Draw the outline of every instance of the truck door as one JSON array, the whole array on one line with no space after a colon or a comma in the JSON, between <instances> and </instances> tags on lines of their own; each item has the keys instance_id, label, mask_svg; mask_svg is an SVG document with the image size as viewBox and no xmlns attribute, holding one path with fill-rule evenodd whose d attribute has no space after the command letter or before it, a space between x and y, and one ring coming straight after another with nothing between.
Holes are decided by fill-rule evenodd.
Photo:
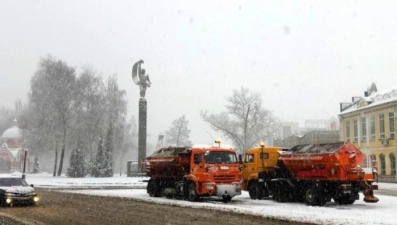
<instances>
[{"instance_id":1,"label":"truck door","mask_svg":"<svg viewBox=\"0 0 397 225\"><path fill-rule=\"evenodd\" d=\"M244 158L243 165L243 171L242 169L243 177L244 181L248 181L249 176L253 173L256 173L255 155L253 154L246 154Z\"/></svg>"},{"instance_id":2,"label":"truck door","mask_svg":"<svg viewBox=\"0 0 397 225\"><path fill-rule=\"evenodd\" d=\"M269 153L267 152L261 152L260 155L260 159L258 167L259 167L258 172L261 171L265 171L267 166L269 166L267 160L268 162L269 157Z\"/></svg>"},{"instance_id":3,"label":"truck door","mask_svg":"<svg viewBox=\"0 0 397 225\"><path fill-rule=\"evenodd\" d=\"M202 157L202 153L194 153L192 157L193 157L193 163L191 167L191 172L198 180L202 180L203 178L202 179L203 174L205 171L204 165Z\"/></svg>"}]
</instances>

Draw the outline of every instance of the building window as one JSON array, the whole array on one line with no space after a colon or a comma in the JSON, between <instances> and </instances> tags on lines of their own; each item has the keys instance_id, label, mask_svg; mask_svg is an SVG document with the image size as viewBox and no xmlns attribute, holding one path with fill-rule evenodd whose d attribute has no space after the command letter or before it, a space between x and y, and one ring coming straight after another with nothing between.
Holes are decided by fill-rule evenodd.
<instances>
[{"instance_id":1,"label":"building window","mask_svg":"<svg viewBox=\"0 0 397 225\"><path fill-rule=\"evenodd\" d=\"M376 155L375 154L371 154L371 161L372 167L374 167L378 168L378 165L376 159Z\"/></svg>"},{"instance_id":2,"label":"building window","mask_svg":"<svg viewBox=\"0 0 397 225\"><path fill-rule=\"evenodd\" d=\"M386 169L385 160L385 156L382 154L379 155L380 161L380 167L381 167L380 169L381 175L386 175Z\"/></svg>"},{"instance_id":3,"label":"building window","mask_svg":"<svg viewBox=\"0 0 397 225\"><path fill-rule=\"evenodd\" d=\"M380 139L384 139L385 138L385 134L384 119L384 114L379 114L379 137Z\"/></svg>"},{"instance_id":4,"label":"building window","mask_svg":"<svg viewBox=\"0 0 397 225\"><path fill-rule=\"evenodd\" d=\"M350 141L350 121L346 121L346 142L349 143Z\"/></svg>"},{"instance_id":5,"label":"building window","mask_svg":"<svg viewBox=\"0 0 397 225\"><path fill-rule=\"evenodd\" d=\"M370 119L370 139L371 141L375 140L375 116L371 116Z\"/></svg>"},{"instance_id":6,"label":"building window","mask_svg":"<svg viewBox=\"0 0 397 225\"><path fill-rule=\"evenodd\" d=\"M392 152L389 156L390 159L391 175L396 175L396 160L394 152L393 154Z\"/></svg>"},{"instance_id":7,"label":"building window","mask_svg":"<svg viewBox=\"0 0 397 225\"><path fill-rule=\"evenodd\" d=\"M356 119L354 120L353 121L353 132L354 142L357 143L358 141L358 120Z\"/></svg>"},{"instance_id":8,"label":"building window","mask_svg":"<svg viewBox=\"0 0 397 225\"><path fill-rule=\"evenodd\" d=\"M361 141L364 142L365 142L367 137L366 121L366 118L362 118L361 121L361 136L362 134Z\"/></svg>"},{"instance_id":9,"label":"building window","mask_svg":"<svg viewBox=\"0 0 397 225\"><path fill-rule=\"evenodd\" d=\"M390 139L394 139L395 135L394 128L394 112L389 112L389 133L390 133L389 137Z\"/></svg>"}]
</instances>

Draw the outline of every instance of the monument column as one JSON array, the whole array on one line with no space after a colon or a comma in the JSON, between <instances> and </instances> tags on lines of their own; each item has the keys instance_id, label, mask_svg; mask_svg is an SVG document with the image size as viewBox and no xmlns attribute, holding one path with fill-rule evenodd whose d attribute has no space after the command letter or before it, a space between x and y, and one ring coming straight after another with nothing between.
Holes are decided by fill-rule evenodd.
<instances>
[{"instance_id":1,"label":"monument column","mask_svg":"<svg viewBox=\"0 0 397 225\"><path fill-rule=\"evenodd\" d=\"M142 162L146 157L146 151L147 131L147 103L146 99L142 98L139 101L139 113L138 138L138 167L140 171L142 168Z\"/></svg>"},{"instance_id":2,"label":"monument column","mask_svg":"<svg viewBox=\"0 0 397 225\"><path fill-rule=\"evenodd\" d=\"M140 91L139 109L138 134L138 171L145 173L144 172L146 171L142 171L143 167L142 163L146 156L146 152L147 130L147 102L145 96L146 90L151 84L148 74L145 74L145 70L140 67L144 62L142 59L133 65L132 72L132 78L135 84L139 85Z\"/></svg>"}]
</instances>

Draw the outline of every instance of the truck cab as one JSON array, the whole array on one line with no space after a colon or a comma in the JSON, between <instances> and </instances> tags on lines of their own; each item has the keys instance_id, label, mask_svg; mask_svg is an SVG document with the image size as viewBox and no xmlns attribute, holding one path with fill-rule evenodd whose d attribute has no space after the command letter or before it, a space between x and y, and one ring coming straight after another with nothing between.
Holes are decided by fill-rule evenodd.
<instances>
[{"instance_id":1,"label":"truck cab","mask_svg":"<svg viewBox=\"0 0 397 225\"><path fill-rule=\"evenodd\" d=\"M188 187L188 199L195 202L199 196L217 196L222 198L225 202L230 201L232 197L241 194L241 172L235 151L231 149L218 148L214 147L215 148L192 148L190 168L190 173L186 175L186 179L192 183ZM193 192L193 183L195 187Z\"/></svg>"},{"instance_id":2,"label":"truck cab","mask_svg":"<svg viewBox=\"0 0 397 225\"><path fill-rule=\"evenodd\" d=\"M163 148L157 151L152 155L146 158L146 165L147 173L150 178L147 189L148 194L153 197L168 196L170 195L182 197L190 201L196 201L201 197L205 197L216 196L223 199L224 202L228 202L235 196L241 194L241 168L235 150L230 148L222 148L218 146L210 147L175 147Z\"/></svg>"},{"instance_id":3,"label":"truck cab","mask_svg":"<svg viewBox=\"0 0 397 225\"><path fill-rule=\"evenodd\" d=\"M263 171L268 171L266 172L273 171L276 167L277 161L279 157L279 151L287 150L280 147L265 146L261 144L261 147L255 147L247 150L243 158L242 167L243 167L242 172L243 181L242 185L242 189L249 192L250 197L253 199L260 199L264 197L268 197L270 193L263 193L258 190L258 174Z\"/></svg>"}]
</instances>

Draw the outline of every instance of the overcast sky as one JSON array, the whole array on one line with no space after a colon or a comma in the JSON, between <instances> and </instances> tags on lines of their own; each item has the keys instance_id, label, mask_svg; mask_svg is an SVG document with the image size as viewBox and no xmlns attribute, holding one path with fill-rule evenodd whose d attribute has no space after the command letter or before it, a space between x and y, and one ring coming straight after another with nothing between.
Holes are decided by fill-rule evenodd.
<instances>
[{"instance_id":1,"label":"overcast sky","mask_svg":"<svg viewBox=\"0 0 397 225\"><path fill-rule=\"evenodd\" d=\"M191 140L195 143L207 143L219 135L203 122L199 114L201 109L220 113L233 90L243 86L262 95L266 108L285 121L298 121L302 127L307 119L328 119L339 114L339 103L351 101L351 96L361 96L371 83L375 82L379 90L390 90L397 87L397 16L395 2L373 1L172 1L81 1L11 1L1 0L0 16L0 105L13 109L16 98L26 102L30 86L30 80L36 69L39 59L49 54L77 68L89 65L101 73L106 80L109 75L117 74L119 86L126 91L129 103L129 113L138 116L139 87L131 80L131 67L137 60L144 59L143 67L150 76L153 85L145 92L148 103L148 142L156 142L158 134L168 129L172 121L185 114L191 130Z\"/></svg>"}]
</instances>

